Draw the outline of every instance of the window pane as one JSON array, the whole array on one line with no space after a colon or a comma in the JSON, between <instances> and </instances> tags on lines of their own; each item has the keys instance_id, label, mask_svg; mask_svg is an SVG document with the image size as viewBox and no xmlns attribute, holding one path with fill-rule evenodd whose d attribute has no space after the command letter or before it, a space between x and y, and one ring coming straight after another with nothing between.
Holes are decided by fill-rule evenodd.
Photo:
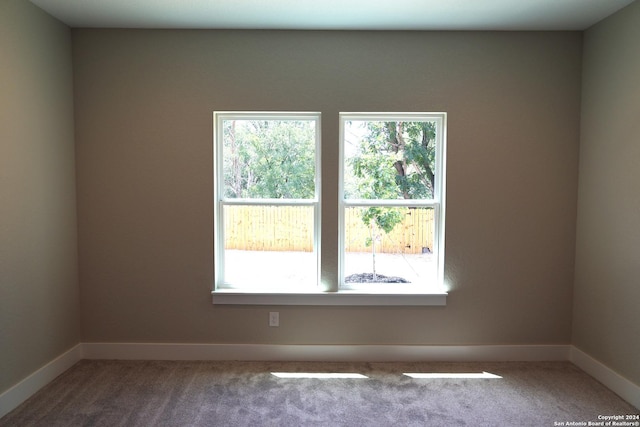
<instances>
[{"instance_id":1,"label":"window pane","mask_svg":"<svg viewBox=\"0 0 640 427\"><path fill-rule=\"evenodd\" d=\"M264 120L224 119L223 124L223 173L224 179L223 198L274 199L313 199L315 195L315 134L316 124L315 120Z\"/></svg>"},{"instance_id":2,"label":"window pane","mask_svg":"<svg viewBox=\"0 0 640 427\"><path fill-rule=\"evenodd\" d=\"M378 285L389 291L403 287L408 283L425 284L435 280L437 263L434 254L434 209L425 207L412 208L400 207L351 207L345 209L345 260L344 271L346 287L354 286L355 283L366 283L369 288ZM398 285L380 285L386 283L398 283Z\"/></svg>"},{"instance_id":3,"label":"window pane","mask_svg":"<svg viewBox=\"0 0 640 427\"><path fill-rule=\"evenodd\" d=\"M408 199L433 199L435 185L436 123L432 121L377 121L349 120L344 122L344 191L345 199L380 199L385 200Z\"/></svg>"},{"instance_id":4,"label":"window pane","mask_svg":"<svg viewBox=\"0 0 640 427\"><path fill-rule=\"evenodd\" d=\"M224 242L225 254L224 258L225 284L235 287L265 288L271 290L277 288L315 285L317 281L317 258L314 252L313 238L314 232L314 206L268 206L226 205L224 209Z\"/></svg>"}]
</instances>

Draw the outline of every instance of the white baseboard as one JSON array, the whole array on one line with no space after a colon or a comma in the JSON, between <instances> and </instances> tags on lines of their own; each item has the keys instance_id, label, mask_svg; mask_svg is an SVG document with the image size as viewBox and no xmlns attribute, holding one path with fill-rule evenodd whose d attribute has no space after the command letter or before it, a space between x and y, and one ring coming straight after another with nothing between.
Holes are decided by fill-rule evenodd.
<instances>
[{"instance_id":1,"label":"white baseboard","mask_svg":"<svg viewBox=\"0 0 640 427\"><path fill-rule=\"evenodd\" d=\"M638 409L640 409L640 386L637 385L623 377L605 365L574 346L571 346L570 361L610 389Z\"/></svg>"},{"instance_id":2,"label":"white baseboard","mask_svg":"<svg viewBox=\"0 0 640 427\"><path fill-rule=\"evenodd\" d=\"M232 360L255 361L345 361L355 362L360 361L378 362L395 361L443 361L454 362L477 361L548 361L569 360L570 345L494 345L460 346L387 345L279 345L257 344L180 344L158 343L83 343L83 356L88 359L162 360Z\"/></svg>"},{"instance_id":3,"label":"white baseboard","mask_svg":"<svg viewBox=\"0 0 640 427\"><path fill-rule=\"evenodd\" d=\"M82 359L82 348L80 343L42 367L14 386L0 394L0 418L14 409L51 381Z\"/></svg>"}]
</instances>

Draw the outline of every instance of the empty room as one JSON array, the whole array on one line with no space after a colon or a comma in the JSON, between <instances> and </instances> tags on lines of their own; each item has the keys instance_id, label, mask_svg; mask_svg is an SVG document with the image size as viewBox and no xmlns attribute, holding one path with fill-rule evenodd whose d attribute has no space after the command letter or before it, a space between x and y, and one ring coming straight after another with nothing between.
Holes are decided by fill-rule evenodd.
<instances>
[{"instance_id":1,"label":"empty room","mask_svg":"<svg viewBox=\"0 0 640 427\"><path fill-rule=\"evenodd\" d=\"M394 2L201 0L0 0L0 426L407 425L640 426L640 84L640 2L636 0L399 0Z\"/></svg>"}]
</instances>

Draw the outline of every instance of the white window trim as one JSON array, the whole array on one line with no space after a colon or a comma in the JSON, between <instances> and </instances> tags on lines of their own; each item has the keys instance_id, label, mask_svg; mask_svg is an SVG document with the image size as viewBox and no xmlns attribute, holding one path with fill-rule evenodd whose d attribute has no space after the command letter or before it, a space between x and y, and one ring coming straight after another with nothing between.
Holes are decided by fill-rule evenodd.
<instances>
[{"instance_id":1,"label":"white window trim","mask_svg":"<svg viewBox=\"0 0 640 427\"><path fill-rule=\"evenodd\" d=\"M223 210L225 206L241 205L268 206L312 206L314 210L314 219L313 252L316 258L316 266L317 274L315 287L304 287L302 292L314 292L320 284L320 255L321 219L321 113L317 112L255 112L233 111L216 111L213 116L214 124L213 156L214 176L214 285L213 294L233 292L244 294L254 294L254 293L224 282L225 251L217 249L224 245L224 231ZM223 120L241 120L314 120L316 125L315 134L315 194L313 199L228 199L220 197L224 183L224 169L218 165L218 159L222 159L223 149L222 139L223 135Z\"/></svg>"},{"instance_id":2,"label":"white window trim","mask_svg":"<svg viewBox=\"0 0 640 427\"><path fill-rule=\"evenodd\" d=\"M341 291L354 291L367 292L367 288L356 284L348 286L344 282L345 248L345 210L349 207L383 206L398 207L406 206L425 207L430 207L434 209L434 220L436 224L434 228L434 252L436 256L436 272L435 283L424 284L418 288L419 292L429 293L435 290L436 294L444 285L444 250L445 210L446 151L446 113L430 113L392 112L388 113L378 112L369 113L365 112L346 112L339 114L339 188L338 192L339 208L339 285ZM437 123L435 168L438 172L435 177L434 195L432 199L366 200L344 199L344 144L345 122L352 121L432 121ZM415 284L411 289L415 291Z\"/></svg>"},{"instance_id":3,"label":"white window trim","mask_svg":"<svg viewBox=\"0 0 640 427\"><path fill-rule=\"evenodd\" d=\"M214 279L212 298L214 305L265 305L328 306L445 306L448 294L443 278L444 254L444 232L439 232L434 238L434 245L438 245L437 260L438 266L437 283L417 290L415 288L402 291L387 292L383 291L369 292L362 290L352 290L341 288L324 290L320 281L321 269L320 261L321 231L321 152L320 113L280 112L237 112L221 111L214 113L214 147L213 151L214 173ZM267 116L274 119L301 116L309 118L310 114L317 118L316 143L316 192L314 218L315 222L314 249L318 262L317 288L293 292L274 289L273 291L238 289L220 286L219 281L224 263L223 254L217 249L220 242L224 237L220 223L222 203L218 203L219 184L225 181L219 179L221 172L217 166L217 158L221 155L222 145L215 142L221 138L219 122L220 118L262 119ZM435 212L440 223L439 229L444 231L444 224L446 164L446 113L429 113L440 120L440 129L436 163L442 172L434 190L440 199ZM340 129L339 160L342 166L343 156L342 135L344 120L365 119L389 119L389 113L340 113L339 125ZM338 193L340 207L339 220L339 232L344 233L343 214L344 203L341 166ZM343 281L343 249L344 239L339 238L339 280ZM396 117L408 119L424 119L427 113L392 113ZM226 204L278 204L270 201L227 200ZM416 205L414 201L398 201L397 204ZM433 206L433 201L421 201L420 205ZM307 205L309 200L297 201ZM375 201L374 205L381 205L380 201Z\"/></svg>"},{"instance_id":4,"label":"white window trim","mask_svg":"<svg viewBox=\"0 0 640 427\"><path fill-rule=\"evenodd\" d=\"M242 292L221 289L212 292L213 305L259 305L334 306L445 306L448 293L445 289L419 293L369 293L345 290L330 292L289 293L277 292Z\"/></svg>"}]
</instances>

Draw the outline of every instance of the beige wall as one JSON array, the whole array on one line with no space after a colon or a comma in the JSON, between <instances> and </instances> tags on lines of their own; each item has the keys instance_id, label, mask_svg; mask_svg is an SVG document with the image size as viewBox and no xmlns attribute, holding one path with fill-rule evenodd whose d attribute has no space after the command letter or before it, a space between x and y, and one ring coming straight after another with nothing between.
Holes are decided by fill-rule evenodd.
<instances>
[{"instance_id":1,"label":"beige wall","mask_svg":"<svg viewBox=\"0 0 640 427\"><path fill-rule=\"evenodd\" d=\"M634 2L628 7L588 30L585 35L580 162L579 201L575 282L573 340L576 346L635 383L640 384L640 255L640 47L640 2Z\"/></svg>"},{"instance_id":2,"label":"beige wall","mask_svg":"<svg viewBox=\"0 0 640 427\"><path fill-rule=\"evenodd\" d=\"M73 30L79 223L80 277L82 292L82 341L91 342L340 343L361 344L569 344L571 332L580 104L581 33L505 33L168 31ZM268 328L267 313L274 307L223 307L211 305L212 268L212 112L216 110L321 110L323 123L324 279L335 280L336 204L338 111L444 111L448 113L448 190L446 256L446 278L451 290L447 307L329 307L279 307L281 327Z\"/></svg>"},{"instance_id":3,"label":"beige wall","mask_svg":"<svg viewBox=\"0 0 640 427\"><path fill-rule=\"evenodd\" d=\"M70 30L28 2L20 0L1 0L0 5L0 393L79 342L79 292L77 276L77 259L71 43Z\"/></svg>"},{"instance_id":4,"label":"beige wall","mask_svg":"<svg viewBox=\"0 0 640 427\"><path fill-rule=\"evenodd\" d=\"M0 1L0 218L0 393L80 341L142 342L436 344L573 344L633 381L640 384L640 324L638 320L637 251L640 241L638 183L640 156L638 120L640 60L636 42L640 37L640 4L635 3L586 32L583 59L581 33L294 32L73 30L80 261L77 265L71 39L70 30L25 1ZM445 111L449 114L446 278L451 291L447 307L275 307L281 314L281 328L267 327L267 314L273 307L212 307L209 294L212 278L212 111L231 110L317 110L323 113L324 279L335 280L336 205L337 114L341 111ZM575 284L573 276L576 204L578 208ZM79 301L77 267L82 280L82 305ZM580 139L580 178L578 190L578 143Z\"/></svg>"}]
</instances>

